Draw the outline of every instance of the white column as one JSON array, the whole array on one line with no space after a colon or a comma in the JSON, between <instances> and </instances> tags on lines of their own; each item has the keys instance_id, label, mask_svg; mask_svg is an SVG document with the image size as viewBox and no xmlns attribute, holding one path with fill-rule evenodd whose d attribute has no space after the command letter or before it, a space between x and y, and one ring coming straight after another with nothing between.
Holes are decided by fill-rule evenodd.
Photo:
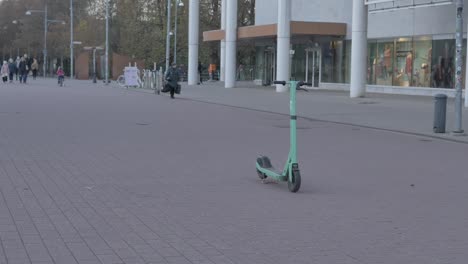
<instances>
[{"instance_id":1,"label":"white column","mask_svg":"<svg viewBox=\"0 0 468 264\"><path fill-rule=\"evenodd\" d=\"M290 81L290 42L291 32L290 28L291 14L291 0L278 0L278 10L277 43L277 75L276 79L282 81ZM288 86L276 85L276 92L284 92L288 91Z\"/></svg>"},{"instance_id":2,"label":"white column","mask_svg":"<svg viewBox=\"0 0 468 264\"><path fill-rule=\"evenodd\" d=\"M226 34L225 38L226 42L226 49L225 72L225 88L234 88L236 84L236 59L237 25L237 18L238 4L238 0L227 0L226 29Z\"/></svg>"},{"instance_id":3,"label":"white column","mask_svg":"<svg viewBox=\"0 0 468 264\"><path fill-rule=\"evenodd\" d=\"M468 56L466 56L465 73L465 83L464 100L464 105L467 109L468 107ZM468 49L468 44L467 47ZM467 27L468 29L468 26Z\"/></svg>"},{"instance_id":4,"label":"white column","mask_svg":"<svg viewBox=\"0 0 468 264\"><path fill-rule=\"evenodd\" d=\"M196 85L198 82L198 73L199 39L199 0L190 0L189 5L189 48L188 83L190 85Z\"/></svg>"},{"instance_id":5,"label":"white column","mask_svg":"<svg viewBox=\"0 0 468 264\"><path fill-rule=\"evenodd\" d=\"M352 31L352 43L351 66L351 76L350 97L353 98L361 97L365 96L367 79L367 37L368 15L368 9L363 0L353 0L353 8Z\"/></svg>"},{"instance_id":6,"label":"white column","mask_svg":"<svg viewBox=\"0 0 468 264\"><path fill-rule=\"evenodd\" d=\"M220 62L220 81L224 81L225 79L225 70L226 46L225 37L221 42ZM228 0L222 0L221 9L222 7L221 22L221 30L226 30L226 11L227 5L226 1Z\"/></svg>"}]
</instances>

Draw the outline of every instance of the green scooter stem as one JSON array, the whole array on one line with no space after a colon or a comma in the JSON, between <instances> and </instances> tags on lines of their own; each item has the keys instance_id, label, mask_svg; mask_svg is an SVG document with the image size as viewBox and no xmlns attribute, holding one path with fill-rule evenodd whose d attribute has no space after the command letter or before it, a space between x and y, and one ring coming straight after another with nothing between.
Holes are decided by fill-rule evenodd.
<instances>
[{"instance_id":1,"label":"green scooter stem","mask_svg":"<svg viewBox=\"0 0 468 264\"><path fill-rule=\"evenodd\" d=\"M275 81L275 84L280 84L285 85L289 82L290 86L290 144L288 158L283 170L280 172L275 170L271 163L269 158L265 156L258 157L256 166L258 175L261 179L270 178L280 181L288 181L288 186L291 192L296 192L299 190L301 183L299 167L297 160L297 126L296 103L296 95L298 87L306 83L295 81L285 82L287 81Z\"/></svg>"}]
</instances>

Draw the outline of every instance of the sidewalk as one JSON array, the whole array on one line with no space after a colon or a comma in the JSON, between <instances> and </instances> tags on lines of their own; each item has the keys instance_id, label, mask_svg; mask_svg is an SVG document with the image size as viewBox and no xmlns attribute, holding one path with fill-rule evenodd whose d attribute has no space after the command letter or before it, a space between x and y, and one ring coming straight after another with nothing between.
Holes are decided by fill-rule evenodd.
<instances>
[{"instance_id":1,"label":"sidewalk","mask_svg":"<svg viewBox=\"0 0 468 264\"><path fill-rule=\"evenodd\" d=\"M434 109L432 97L379 94L368 94L366 98L351 99L347 92L335 91L311 90L307 92L298 92L298 115L305 118L342 124L347 124L397 132L428 136L454 141L468 143L468 136L454 136L450 133L454 126L454 101L449 99L447 110L447 134L436 134L432 132ZM231 106L285 114L289 114L288 93L275 93L273 87L264 87L254 86L250 83L239 83L240 88L230 89L224 89L221 82L212 82L197 86L190 86L184 85L182 98ZM463 113L463 123L466 131L468 124L468 109L464 108Z\"/></svg>"},{"instance_id":2,"label":"sidewalk","mask_svg":"<svg viewBox=\"0 0 468 264\"><path fill-rule=\"evenodd\" d=\"M259 180L255 168L255 158L263 154L270 156L275 167L284 165L289 145L289 117L248 108L288 113L288 94L279 94L267 89L222 89L215 85L184 87L183 94L175 100L140 89L127 90L115 85L67 80L64 87L59 87L54 79L41 79L24 85L15 83L1 86L0 94L0 264L284 264L329 264L420 264L437 263L466 264L468 235L466 206L467 200L466 156L468 145L327 122L299 119L297 155L302 177L301 190L296 194L290 194L285 183ZM422 98L371 97L367 99L351 100L341 93L315 91L300 94L299 110L302 115L353 122L364 120L370 124L392 117L407 120L404 112L414 113L412 99L420 112L431 100ZM378 104L357 104L376 100Z\"/></svg>"}]
</instances>

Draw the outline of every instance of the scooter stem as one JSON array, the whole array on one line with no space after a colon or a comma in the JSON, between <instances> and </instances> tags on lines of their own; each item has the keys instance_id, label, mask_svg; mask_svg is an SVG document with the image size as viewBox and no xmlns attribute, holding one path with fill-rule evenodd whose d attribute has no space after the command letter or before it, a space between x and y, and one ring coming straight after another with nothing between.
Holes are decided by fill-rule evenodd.
<instances>
[{"instance_id":1,"label":"scooter stem","mask_svg":"<svg viewBox=\"0 0 468 264\"><path fill-rule=\"evenodd\" d=\"M297 132L297 128L296 101L296 96L298 81L290 81L290 163L292 164L297 163Z\"/></svg>"}]
</instances>

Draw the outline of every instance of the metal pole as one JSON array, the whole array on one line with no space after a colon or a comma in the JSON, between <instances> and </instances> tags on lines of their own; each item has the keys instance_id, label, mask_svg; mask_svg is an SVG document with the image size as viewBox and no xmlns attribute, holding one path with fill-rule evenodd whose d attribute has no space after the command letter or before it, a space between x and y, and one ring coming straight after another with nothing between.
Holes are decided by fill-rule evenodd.
<instances>
[{"instance_id":1,"label":"metal pole","mask_svg":"<svg viewBox=\"0 0 468 264\"><path fill-rule=\"evenodd\" d=\"M167 3L167 27L166 52L166 67L165 71L167 74L170 65L168 64L170 64L169 59L170 61L170 41L171 17L171 0L168 0Z\"/></svg>"},{"instance_id":2,"label":"metal pole","mask_svg":"<svg viewBox=\"0 0 468 264\"><path fill-rule=\"evenodd\" d=\"M221 55L220 62L220 73L219 80L221 81L225 81L225 69L226 49L226 44L225 39L224 37L221 41L221 46L220 57ZM222 0L221 6L222 10L221 19L221 30L226 30L226 24L227 4L227 0Z\"/></svg>"},{"instance_id":3,"label":"metal pole","mask_svg":"<svg viewBox=\"0 0 468 264\"><path fill-rule=\"evenodd\" d=\"M457 0L457 6L456 4L457 9L456 30L456 84L455 89L456 87L455 108L455 126L454 133L463 133L462 124L462 109L463 105L462 94L462 70L463 64L462 60L463 38L463 0Z\"/></svg>"},{"instance_id":4,"label":"metal pole","mask_svg":"<svg viewBox=\"0 0 468 264\"><path fill-rule=\"evenodd\" d=\"M97 83L96 68L96 48L94 48L93 53L93 83Z\"/></svg>"},{"instance_id":5,"label":"metal pole","mask_svg":"<svg viewBox=\"0 0 468 264\"><path fill-rule=\"evenodd\" d=\"M43 60L44 58L43 67L43 72L44 78L46 78L47 64L47 40L48 22L48 8L46 3L45 7L44 16L44 28L45 26L44 35L44 43Z\"/></svg>"},{"instance_id":6,"label":"metal pole","mask_svg":"<svg viewBox=\"0 0 468 264\"><path fill-rule=\"evenodd\" d=\"M175 10L175 15L174 32L174 63L177 63L177 35L178 11L178 7L180 0L178 0L176 1Z\"/></svg>"},{"instance_id":7,"label":"metal pole","mask_svg":"<svg viewBox=\"0 0 468 264\"><path fill-rule=\"evenodd\" d=\"M70 0L70 78L73 79L74 79L74 43L73 45L74 39L74 19L73 4L73 0Z\"/></svg>"},{"instance_id":8,"label":"metal pole","mask_svg":"<svg viewBox=\"0 0 468 264\"><path fill-rule=\"evenodd\" d=\"M465 88L464 105L467 109L468 107L468 80L467 82L468 78L467 79L468 75L468 67L465 67ZM466 66L468 66L468 56L466 56Z\"/></svg>"},{"instance_id":9,"label":"metal pole","mask_svg":"<svg viewBox=\"0 0 468 264\"><path fill-rule=\"evenodd\" d=\"M105 82L107 86L109 82L109 1L111 0L106 0L106 39L105 58Z\"/></svg>"}]
</instances>

